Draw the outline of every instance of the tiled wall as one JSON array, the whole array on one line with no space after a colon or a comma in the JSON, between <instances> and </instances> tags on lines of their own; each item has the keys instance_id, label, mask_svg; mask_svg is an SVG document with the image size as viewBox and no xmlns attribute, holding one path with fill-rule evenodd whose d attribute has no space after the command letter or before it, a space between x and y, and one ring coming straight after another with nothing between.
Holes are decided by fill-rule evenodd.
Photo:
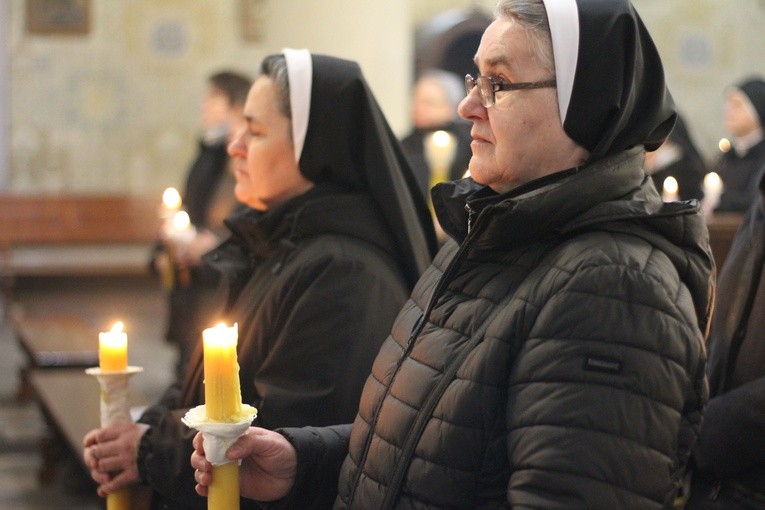
<instances>
[{"instance_id":1,"label":"tiled wall","mask_svg":"<svg viewBox=\"0 0 765 510\"><path fill-rule=\"evenodd\" d=\"M441 10L473 4L468 0L225 0L91 0L91 22L88 34L64 36L31 34L25 30L25 0L10 0L10 154L10 167L0 185L13 191L94 192L153 192L170 185L179 186L194 151L198 106L207 74L225 67L252 73L262 57L285 46L302 47L359 60L396 133L407 131L413 29L418 21ZM728 84L751 72L765 73L765 59L761 58L765 40L765 0L633 0L655 38L665 62L669 85L703 153L711 158L722 132L722 89ZM494 1L482 0L478 3L490 11Z\"/></svg>"}]
</instances>

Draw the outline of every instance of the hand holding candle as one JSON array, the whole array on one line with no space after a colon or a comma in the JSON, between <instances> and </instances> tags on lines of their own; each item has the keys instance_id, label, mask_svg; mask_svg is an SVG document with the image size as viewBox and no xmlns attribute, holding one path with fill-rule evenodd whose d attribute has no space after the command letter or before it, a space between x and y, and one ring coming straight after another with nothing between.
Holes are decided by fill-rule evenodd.
<instances>
[{"instance_id":1,"label":"hand holding candle","mask_svg":"<svg viewBox=\"0 0 765 510\"><path fill-rule=\"evenodd\" d=\"M205 404L190 410L182 419L185 424L202 432L208 460L213 464L213 482L208 489L208 510L222 510L239 509L239 463L229 461L225 454L226 450L249 426L258 412L251 406L242 404L236 347L238 338L237 323L231 327L222 324L203 330Z\"/></svg>"},{"instance_id":2,"label":"hand holding candle","mask_svg":"<svg viewBox=\"0 0 765 510\"><path fill-rule=\"evenodd\" d=\"M101 423L102 427L122 422L132 422L129 411L128 395L129 391L128 380L130 376L140 371L138 367L128 367L127 358L127 335L123 330L124 326L121 321L117 321L109 332L99 332L99 368L89 369L85 372L97 377L101 387L100 395ZM129 510L132 506L132 497L131 488L127 486L107 496L106 510Z\"/></svg>"}]
</instances>

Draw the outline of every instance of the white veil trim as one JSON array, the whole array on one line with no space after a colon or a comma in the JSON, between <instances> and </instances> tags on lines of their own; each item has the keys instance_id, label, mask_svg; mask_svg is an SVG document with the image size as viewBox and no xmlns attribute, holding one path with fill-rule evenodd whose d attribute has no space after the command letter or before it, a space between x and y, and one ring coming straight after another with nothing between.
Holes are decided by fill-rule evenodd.
<instances>
[{"instance_id":1,"label":"white veil trim","mask_svg":"<svg viewBox=\"0 0 765 510\"><path fill-rule=\"evenodd\" d=\"M572 94L577 64L579 47L579 20L577 4L575 0L543 0L547 14L551 35L557 85L557 91L561 124L565 123L566 117Z\"/></svg>"},{"instance_id":2,"label":"white veil trim","mask_svg":"<svg viewBox=\"0 0 765 510\"><path fill-rule=\"evenodd\" d=\"M310 52L306 49L297 49L285 48L281 51L285 57L287 66L290 92L290 104L292 117L291 121L294 146L295 161L299 163L306 136L310 111L312 76L312 62Z\"/></svg>"}]
</instances>

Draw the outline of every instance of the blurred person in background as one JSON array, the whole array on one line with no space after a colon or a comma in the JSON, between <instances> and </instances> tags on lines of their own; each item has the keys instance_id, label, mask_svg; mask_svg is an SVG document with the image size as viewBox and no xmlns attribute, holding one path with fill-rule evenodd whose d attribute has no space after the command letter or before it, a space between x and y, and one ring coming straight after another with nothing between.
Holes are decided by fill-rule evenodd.
<instances>
[{"instance_id":1,"label":"blurred person in background","mask_svg":"<svg viewBox=\"0 0 765 510\"><path fill-rule=\"evenodd\" d=\"M240 205L234 194L234 178L226 148L233 134L242 127L244 120L242 111L252 80L243 74L228 70L213 74L208 78L205 93L201 103L200 121L202 130L195 159L187 173L185 185L181 194L183 208L188 214L194 232L193 237L178 245L163 232L152 256L152 267L168 279L168 301L166 339L178 347L177 379L182 375L194 349L201 339L201 333L220 310L215 300L215 291L219 284L219 274L202 262L202 255L217 245L228 233L222 221Z\"/></svg>"},{"instance_id":2,"label":"blurred person in background","mask_svg":"<svg viewBox=\"0 0 765 510\"><path fill-rule=\"evenodd\" d=\"M722 147L728 150L722 154L712 168L722 179L723 189L716 212L745 212L757 196L757 180L759 172L765 161L765 136L762 123L765 118L765 81L759 77L750 77L727 89L725 97L724 118L726 131L731 135L730 147Z\"/></svg>"}]
</instances>

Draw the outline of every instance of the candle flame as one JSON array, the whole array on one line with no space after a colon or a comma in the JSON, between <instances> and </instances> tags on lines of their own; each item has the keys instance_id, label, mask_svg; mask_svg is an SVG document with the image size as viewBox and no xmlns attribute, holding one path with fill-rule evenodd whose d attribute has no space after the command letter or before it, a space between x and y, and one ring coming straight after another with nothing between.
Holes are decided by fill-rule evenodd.
<instances>
[{"instance_id":1,"label":"candle flame","mask_svg":"<svg viewBox=\"0 0 765 510\"><path fill-rule=\"evenodd\" d=\"M119 333L123 331L124 325L122 321L117 321L112 327L110 331L113 333Z\"/></svg>"},{"instance_id":2,"label":"candle flame","mask_svg":"<svg viewBox=\"0 0 765 510\"><path fill-rule=\"evenodd\" d=\"M177 211L173 217L173 225L176 230L181 231L188 229L190 225L190 217L186 211Z\"/></svg>"},{"instance_id":3,"label":"candle flame","mask_svg":"<svg viewBox=\"0 0 765 510\"><path fill-rule=\"evenodd\" d=\"M178 191L174 188L171 187L164 190L162 198L163 204L165 208L173 210L179 209L181 205L181 197Z\"/></svg>"},{"instance_id":4,"label":"candle flame","mask_svg":"<svg viewBox=\"0 0 765 510\"><path fill-rule=\"evenodd\" d=\"M719 175L715 172L710 172L705 175L703 182L705 189L714 191L722 189L722 181Z\"/></svg>"},{"instance_id":5,"label":"candle flame","mask_svg":"<svg viewBox=\"0 0 765 510\"><path fill-rule=\"evenodd\" d=\"M433 133L433 143L438 147L445 147L449 145L452 141L452 136L447 132L443 130L438 130Z\"/></svg>"},{"instance_id":6,"label":"candle flame","mask_svg":"<svg viewBox=\"0 0 765 510\"><path fill-rule=\"evenodd\" d=\"M678 191L678 182L674 177L670 176L664 180L663 187L664 192L670 194L676 194Z\"/></svg>"}]
</instances>

